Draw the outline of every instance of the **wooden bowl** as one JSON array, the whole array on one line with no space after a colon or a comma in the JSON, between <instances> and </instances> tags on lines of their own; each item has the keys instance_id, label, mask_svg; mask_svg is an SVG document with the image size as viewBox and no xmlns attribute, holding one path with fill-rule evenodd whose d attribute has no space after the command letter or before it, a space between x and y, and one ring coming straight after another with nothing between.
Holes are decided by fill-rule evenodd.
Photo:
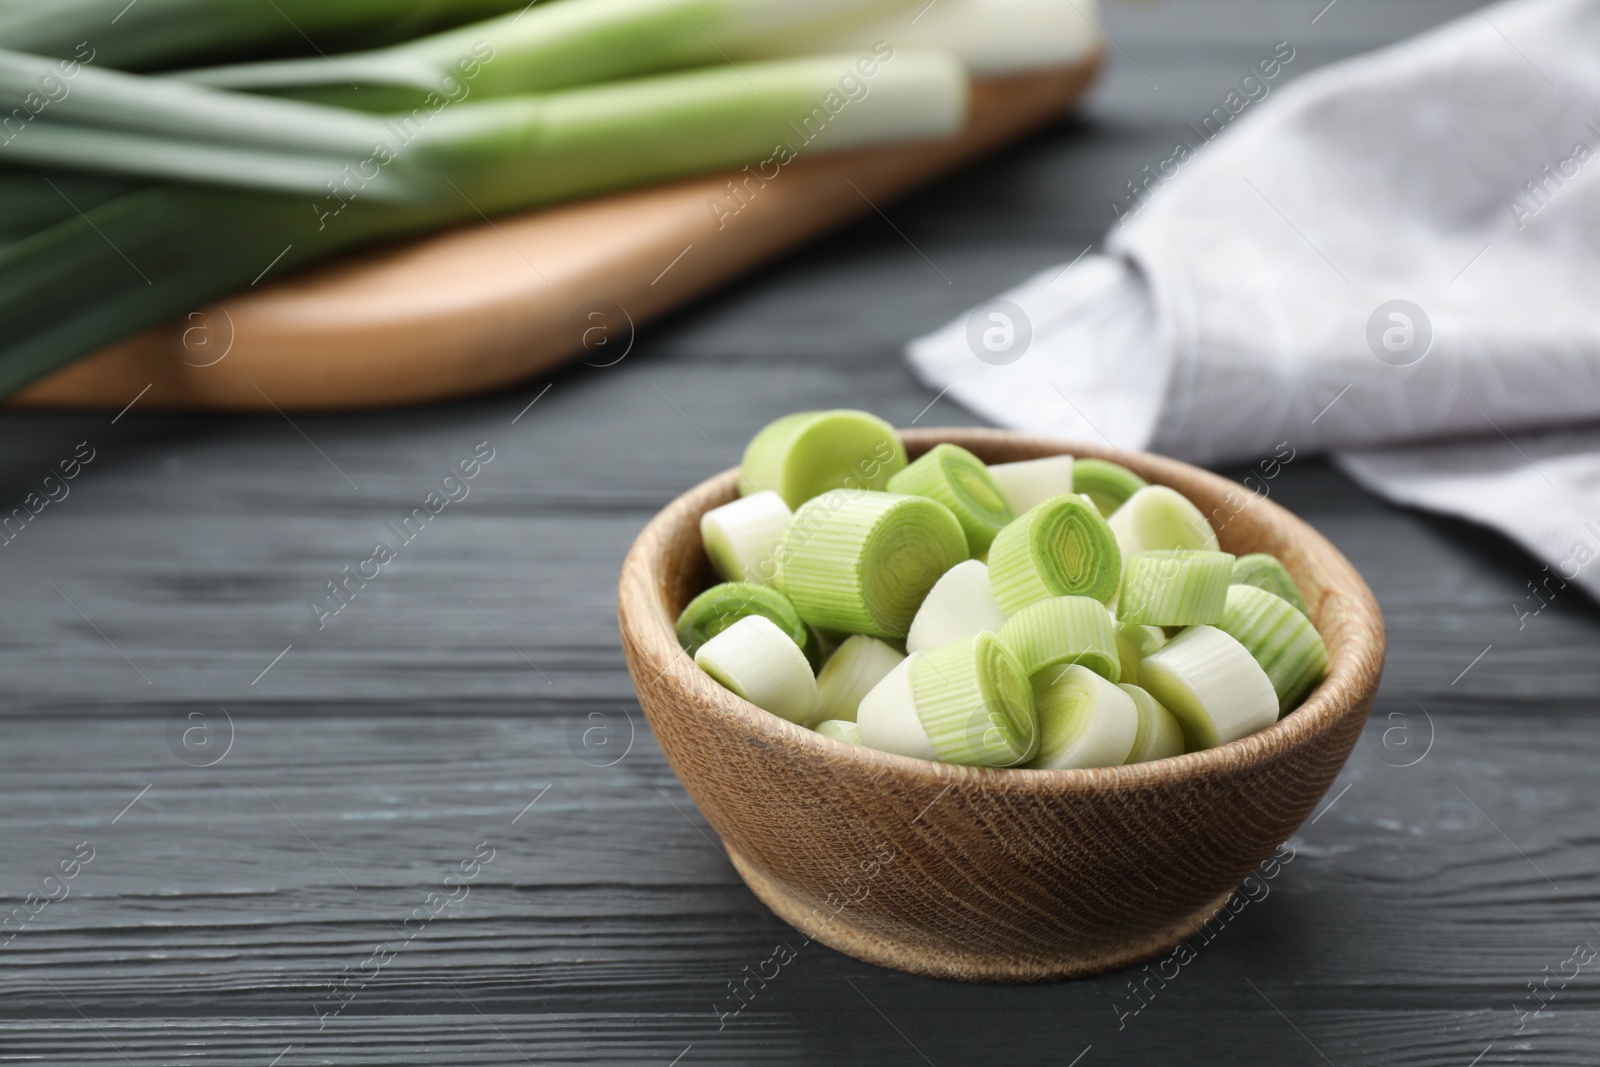
<instances>
[{"instance_id":1,"label":"wooden bowl","mask_svg":"<svg viewBox=\"0 0 1600 1067\"><path fill-rule=\"evenodd\" d=\"M1004 462L1064 453L1129 463L1152 482L1177 488L1214 519L1224 551L1272 551L1297 579L1330 652L1330 674L1304 704L1270 728L1218 748L1139 765L1068 771L966 768L893 755L829 739L789 723L738 698L702 673L675 640L674 621L685 603L714 580L698 537L701 514L736 497L735 471L709 479L671 503L641 532L622 569L618 607L625 653L643 710L674 772L724 843L728 857L757 898L806 936L867 962L927 976L989 982L1040 981L1105 972L1157 955L1191 936L1311 813L1349 756L1371 708L1384 658L1384 625L1372 593L1347 560L1323 536L1284 509L1216 475L1177 461L995 430L930 428L903 434L912 458L941 440L959 443L987 461Z\"/></svg>"}]
</instances>

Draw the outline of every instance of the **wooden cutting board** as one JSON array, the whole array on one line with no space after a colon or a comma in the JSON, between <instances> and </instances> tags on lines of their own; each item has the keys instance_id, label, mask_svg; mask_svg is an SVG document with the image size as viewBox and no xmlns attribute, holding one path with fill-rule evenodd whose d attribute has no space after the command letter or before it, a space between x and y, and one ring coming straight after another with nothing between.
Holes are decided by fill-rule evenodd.
<instances>
[{"instance_id":1,"label":"wooden cutting board","mask_svg":"<svg viewBox=\"0 0 1600 1067\"><path fill-rule=\"evenodd\" d=\"M534 211L365 252L249 290L111 346L23 389L9 401L19 406L122 409L137 397L141 409L292 410L345 409L415 403L493 390L541 373L577 357L602 367L623 357L643 324L748 272L751 268L1055 119L1084 93L1101 64L1098 52L1073 67L975 83L966 129L951 140L870 149L794 161L763 186L748 181L740 206L726 184L738 174L716 174Z\"/></svg>"}]
</instances>

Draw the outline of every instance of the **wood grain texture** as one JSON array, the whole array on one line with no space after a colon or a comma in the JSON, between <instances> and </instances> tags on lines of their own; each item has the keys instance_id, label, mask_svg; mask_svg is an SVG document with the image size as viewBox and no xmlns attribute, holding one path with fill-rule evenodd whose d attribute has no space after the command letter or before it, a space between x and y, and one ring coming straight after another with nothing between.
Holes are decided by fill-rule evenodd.
<instances>
[{"instance_id":1,"label":"wood grain texture","mask_svg":"<svg viewBox=\"0 0 1600 1067\"><path fill-rule=\"evenodd\" d=\"M1225 552L1268 551L1284 561L1303 591L1330 653L1329 675L1298 709L1270 727L1227 745L1149 764L1071 771L969 768L898 756L822 737L740 700L698 669L678 644L673 621L692 598L715 581L700 542L700 516L737 496L733 470L702 483L669 505L640 534L623 567L618 599L622 640L641 705L673 770L723 840L731 861L757 896L803 935L867 961L917 974L971 981L1036 982L1098 973L1145 960L1186 940L1309 814L1348 756L1375 696L1384 655L1383 623L1371 591L1334 546L1283 508L1217 476L1169 459L995 430L929 429L901 433L912 460L940 441L955 442L987 462L1008 462L1064 453L1126 462L1150 482L1176 488L1208 515L1229 515L1220 532Z\"/></svg>"},{"instance_id":2,"label":"wood grain texture","mask_svg":"<svg viewBox=\"0 0 1600 1067\"><path fill-rule=\"evenodd\" d=\"M425 402L503 387L586 354L598 366L623 358L638 328L756 266L1059 117L1091 84L1103 58L1099 51L1075 66L974 83L966 127L954 139L852 151L798 160L757 188L736 170L545 209L368 252L223 301L180 321L132 337L27 387L10 399L17 406L120 408L143 389L146 408L257 410L333 410ZM728 211L730 185L749 195L736 214Z\"/></svg>"},{"instance_id":3,"label":"wood grain texture","mask_svg":"<svg viewBox=\"0 0 1600 1067\"><path fill-rule=\"evenodd\" d=\"M0 955L0 1063L128 1066L368 1064L748 1064L1019 1065L1216 1063L1514 1067L1595 1063L1600 974L1588 966L1519 1030L1533 982L1584 942L1600 948L1596 666L1600 608L1560 597L1521 630L1513 606L1540 565L1495 534L1383 505L1316 458L1297 457L1271 485L1272 497L1317 527L1365 576L1386 616L1390 651L1371 721L1267 896L1194 941L1199 956L1124 1023L1142 967L1048 986L973 986L885 972L813 943L740 1015L721 1021L734 982L794 934L745 888L665 762L633 698L616 630L615 577L631 541L680 491L724 469L759 425L791 410L858 404L904 426L976 421L915 384L898 357L900 343L1101 239L1114 195L1283 38L1299 50L1285 77L1473 11L1465 0L1341 0L1311 25L1327 1L1191 0L1106 7L1103 26L1117 45L1083 119L1061 124L799 253L649 331L620 365L572 368L510 394L431 408L317 416L206 416L10 411L0 416L0 505L17 507L49 467L87 438L100 455L17 539L0 548L0 897L9 912L86 836L102 849L66 900L49 906ZM484 438L502 451L385 576L320 632L305 601ZM312 1006L346 967L355 968L482 839L504 846L469 899L427 930L320 1032ZM215 768L185 767L167 745L170 719L221 705L234 715L239 741ZM631 715L638 740L619 763L599 739L625 737Z\"/></svg>"}]
</instances>

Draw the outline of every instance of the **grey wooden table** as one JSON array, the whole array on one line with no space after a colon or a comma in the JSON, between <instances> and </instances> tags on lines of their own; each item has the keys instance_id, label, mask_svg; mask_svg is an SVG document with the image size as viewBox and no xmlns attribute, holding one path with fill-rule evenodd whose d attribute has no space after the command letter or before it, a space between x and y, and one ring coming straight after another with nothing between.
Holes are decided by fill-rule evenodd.
<instances>
[{"instance_id":1,"label":"grey wooden table","mask_svg":"<svg viewBox=\"0 0 1600 1067\"><path fill-rule=\"evenodd\" d=\"M1108 10L1113 62L1085 115L848 232L649 332L619 365L577 368L505 395L432 409L305 418L18 414L0 415L0 505L9 512L64 458L93 455L69 490L0 549L6 608L0 615L0 910L16 915L0 957L0 1061L72 1064L939 1064L1251 1063L1600 1063L1600 833L1596 829L1596 608L1570 591L1520 627L1512 606L1538 565L1494 535L1379 504L1319 460L1297 460L1278 481L1277 497L1323 529L1368 576L1388 616L1391 658L1372 724L1320 812L1291 839L1296 858L1135 1015L1125 975L1029 988L959 986L881 971L812 944L737 1018L718 1020L728 982L795 936L744 890L662 759L638 711L617 643L613 584L623 553L646 518L685 486L727 465L757 426L790 409L851 404L920 425L973 421L912 381L897 346L996 291L1101 239L1116 192L1281 39L1296 47L1292 76L1475 8L1463 2L1185 0ZM474 449L494 458L334 615L311 608Z\"/></svg>"}]
</instances>

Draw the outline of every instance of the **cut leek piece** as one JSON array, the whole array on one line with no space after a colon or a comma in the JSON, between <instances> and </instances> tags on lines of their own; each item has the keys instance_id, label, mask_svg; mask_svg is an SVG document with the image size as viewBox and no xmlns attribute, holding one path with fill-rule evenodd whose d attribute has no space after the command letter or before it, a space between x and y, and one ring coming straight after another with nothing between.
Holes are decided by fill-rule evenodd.
<instances>
[{"instance_id":1,"label":"cut leek piece","mask_svg":"<svg viewBox=\"0 0 1600 1067\"><path fill-rule=\"evenodd\" d=\"M1282 563L1273 555L1266 553L1251 553L1239 557L1234 563L1232 584L1254 586L1281 597L1309 618L1309 609L1297 584Z\"/></svg>"},{"instance_id":2,"label":"cut leek piece","mask_svg":"<svg viewBox=\"0 0 1600 1067\"><path fill-rule=\"evenodd\" d=\"M814 720L817 702L816 682L807 659L793 640L766 616L750 615L741 619L706 642L695 654L695 663L721 685L753 704L794 723L807 725Z\"/></svg>"},{"instance_id":3,"label":"cut leek piece","mask_svg":"<svg viewBox=\"0 0 1600 1067\"><path fill-rule=\"evenodd\" d=\"M1179 626L1216 623L1222 618L1226 605L1234 557L1226 553L1188 549L1135 552L1125 557L1121 589L1118 601L1118 619L1126 623L1162 626Z\"/></svg>"},{"instance_id":4,"label":"cut leek piece","mask_svg":"<svg viewBox=\"0 0 1600 1067\"><path fill-rule=\"evenodd\" d=\"M1327 673L1329 659L1323 639L1306 616L1282 597L1251 585L1233 585L1228 589L1225 613L1216 626L1243 645L1267 674L1278 697L1280 715L1298 705Z\"/></svg>"},{"instance_id":5,"label":"cut leek piece","mask_svg":"<svg viewBox=\"0 0 1600 1067\"><path fill-rule=\"evenodd\" d=\"M1028 605L1009 618L1000 632L1001 641L1015 655L1025 674L1032 678L1047 670L1075 664L1084 666L1112 682L1117 682L1121 672L1115 632L1111 617L1104 604L1090 597L1068 596L1050 598Z\"/></svg>"},{"instance_id":6,"label":"cut leek piece","mask_svg":"<svg viewBox=\"0 0 1600 1067\"><path fill-rule=\"evenodd\" d=\"M1200 510L1182 494L1166 486L1147 486L1134 494L1107 519L1125 556L1136 552L1176 549L1220 550L1216 534Z\"/></svg>"},{"instance_id":7,"label":"cut leek piece","mask_svg":"<svg viewBox=\"0 0 1600 1067\"><path fill-rule=\"evenodd\" d=\"M1125 679L1137 679L1138 664L1166 642L1166 635L1159 627L1119 621L1116 630L1116 639L1121 667L1120 678Z\"/></svg>"},{"instance_id":8,"label":"cut leek piece","mask_svg":"<svg viewBox=\"0 0 1600 1067\"><path fill-rule=\"evenodd\" d=\"M1278 699L1270 678L1242 644L1221 630L1209 625L1195 625L1181 633L1141 662L1137 683L1177 718L1183 731L1186 751L1193 752L1231 742L1271 725L1278 719Z\"/></svg>"},{"instance_id":9,"label":"cut leek piece","mask_svg":"<svg viewBox=\"0 0 1600 1067\"><path fill-rule=\"evenodd\" d=\"M814 729L816 733L838 740L857 745L861 744L859 730L855 722L833 719L829 719L819 723Z\"/></svg>"},{"instance_id":10,"label":"cut leek piece","mask_svg":"<svg viewBox=\"0 0 1600 1067\"><path fill-rule=\"evenodd\" d=\"M950 443L940 443L889 479L886 487L892 492L929 497L948 507L966 532L970 554L976 558L985 554L998 531L1015 517L1013 510L983 463L968 450Z\"/></svg>"},{"instance_id":11,"label":"cut leek piece","mask_svg":"<svg viewBox=\"0 0 1600 1067\"><path fill-rule=\"evenodd\" d=\"M881 751L933 761L940 758L929 739L918 714L910 677L910 666L922 656L919 652L908 657L895 667L860 701L857 718L859 743Z\"/></svg>"},{"instance_id":12,"label":"cut leek piece","mask_svg":"<svg viewBox=\"0 0 1600 1067\"><path fill-rule=\"evenodd\" d=\"M804 620L816 627L891 639L903 639L925 596L944 573L967 557L965 532L946 507L927 498L868 491L834 490L804 504L793 517L778 548L777 587L789 597Z\"/></svg>"},{"instance_id":13,"label":"cut leek piece","mask_svg":"<svg viewBox=\"0 0 1600 1067\"><path fill-rule=\"evenodd\" d=\"M1040 748L1028 766L1036 768L1063 769L1119 766L1128 760L1137 735L1139 716L1133 698L1123 689L1083 666L1076 665L1036 675L1032 686L1040 724Z\"/></svg>"},{"instance_id":14,"label":"cut leek piece","mask_svg":"<svg viewBox=\"0 0 1600 1067\"><path fill-rule=\"evenodd\" d=\"M1073 476L1074 491L1088 497L1096 506L1102 515L1108 517L1136 492L1150 483L1124 466L1100 459L1081 458L1074 461Z\"/></svg>"},{"instance_id":15,"label":"cut leek piece","mask_svg":"<svg viewBox=\"0 0 1600 1067\"><path fill-rule=\"evenodd\" d=\"M776 590L752 583L730 582L714 586L694 598L679 616L675 630L680 644L692 655L705 643L744 617L759 614L774 622L806 653L808 661L815 665L820 657L818 643L790 601Z\"/></svg>"},{"instance_id":16,"label":"cut leek piece","mask_svg":"<svg viewBox=\"0 0 1600 1067\"><path fill-rule=\"evenodd\" d=\"M1138 727L1132 748L1124 763L1130 764L1139 763L1181 755L1185 753L1185 744L1181 726L1176 718L1148 692L1136 685L1123 683L1118 686L1133 699L1138 716Z\"/></svg>"},{"instance_id":17,"label":"cut leek piece","mask_svg":"<svg viewBox=\"0 0 1600 1067\"><path fill-rule=\"evenodd\" d=\"M1053 496L1074 492L1073 472L1075 463L1071 456L1059 455L1009 463L988 465L988 472L1007 500L1015 514L1020 515Z\"/></svg>"},{"instance_id":18,"label":"cut leek piece","mask_svg":"<svg viewBox=\"0 0 1600 1067\"><path fill-rule=\"evenodd\" d=\"M1029 759L1038 747L1038 721L1029 682L1012 656L993 633L985 632L912 657L907 671L917 715L928 740L941 761L962 765L1000 767L1014 766Z\"/></svg>"},{"instance_id":19,"label":"cut leek piece","mask_svg":"<svg viewBox=\"0 0 1600 1067\"><path fill-rule=\"evenodd\" d=\"M907 652L926 651L984 631L999 633L1007 619L993 595L987 566L978 560L968 560L956 565L940 577L923 601L912 622L905 640Z\"/></svg>"},{"instance_id":20,"label":"cut leek piece","mask_svg":"<svg viewBox=\"0 0 1600 1067\"><path fill-rule=\"evenodd\" d=\"M790 508L775 491L761 491L710 510L702 516L700 526L703 544L714 570L727 581L770 583L776 572L776 548L792 515Z\"/></svg>"},{"instance_id":21,"label":"cut leek piece","mask_svg":"<svg viewBox=\"0 0 1600 1067\"><path fill-rule=\"evenodd\" d=\"M740 494L748 495L764 490L775 490L792 509L810 500L833 489L883 490L892 476L906 467L906 451L893 427L870 413L850 410L799 412L773 421L756 434L747 447L740 467Z\"/></svg>"},{"instance_id":22,"label":"cut leek piece","mask_svg":"<svg viewBox=\"0 0 1600 1067\"><path fill-rule=\"evenodd\" d=\"M828 719L854 723L860 702L886 675L904 660L905 656L884 642L864 635L854 635L845 640L825 662L817 678L818 700L818 714Z\"/></svg>"},{"instance_id":23,"label":"cut leek piece","mask_svg":"<svg viewBox=\"0 0 1600 1067\"><path fill-rule=\"evenodd\" d=\"M1104 518L1079 495L1063 494L1037 505L1001 530L991 546L988 564L996 599L1009 615L1036 601L1059 596L1088 596L1105 603L1116 595L1122 562L1117 542Z\"/></svg>"}]
</instances>

